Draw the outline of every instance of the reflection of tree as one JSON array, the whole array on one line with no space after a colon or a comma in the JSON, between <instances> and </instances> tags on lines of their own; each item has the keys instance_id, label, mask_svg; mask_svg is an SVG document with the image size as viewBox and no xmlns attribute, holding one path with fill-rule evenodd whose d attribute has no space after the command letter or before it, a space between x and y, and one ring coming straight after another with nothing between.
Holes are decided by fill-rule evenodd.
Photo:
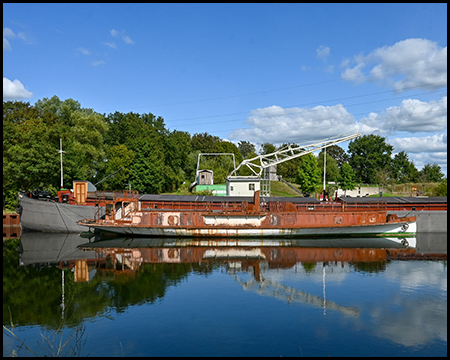
<instances>
[{"instance_id":1,"label":"reflection of tree","mask_svg":"<svg viewBox=\"0 0 450 360\"><path fill-rule=\"evenodd\" d=\"M301 263L301 264L304 269L306 273L313 273L316 265L316 263L304 262Z\"/></svg>"},{"instance_id":2,"label":"reflection of tree","mask_svg":"<svg viewBox=\"0 0 450 360\"><path fill-rule=\"evenodd\" d=\"M370 273L377 273L381 271L385 271L386 269L386 261L375 261L373 262L349 262L349 265L355 269L356 271Z\"/></svg>"},{"instance_id":3,"label":"reflection of tree","mask_svg":"<svg viewBox=\"0 0 450 360\"><path fill-rule=\"evenodd\" d=\"M10 318L13 323L22 325L42 323L47 324L58 324L61 318L60 306L61 300L61 272L55 267L18 267L19 261L19 255L16 249L20 244L20 240L10 240L3 243L3 325L10 324Z\"/></svg>"},{"instance_id":4,"label":"reflection of tree","mask_svg":"<svg viewBox=\"0 0 450 360\"><path fill-rule=\"evenodd\" d=\"M60 270L57 265L19 267L19 255L16 249L20 245L20 240L12 240L3 243L3 325L10 325L10 318L16 326L37 324L46 326L55 330L61 320L61 302L62 296L61 271L65 271L65 314L68 326L75 326L79 324L85 319L103 314L110 308L122 313L128 306L152 302L164 297L167 287L176 286L192 272L199 274L209 274L221 264L204 263L200 264L149 264L142 264L133 276L127 276L123 274L99 270L90 282L74 282L74 273L68 270Z\"/></svg>"}]
</instances>

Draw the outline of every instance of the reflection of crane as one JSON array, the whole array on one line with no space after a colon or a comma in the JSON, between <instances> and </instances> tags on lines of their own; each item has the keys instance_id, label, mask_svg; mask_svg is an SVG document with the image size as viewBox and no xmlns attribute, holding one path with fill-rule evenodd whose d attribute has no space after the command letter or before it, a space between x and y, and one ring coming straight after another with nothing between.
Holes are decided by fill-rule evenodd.
<instances>
[{"instance_id":1,"label":"reflection of crane","mask_svg":"<svg viewBox=\"0 0 450 360\"><path fill-rule=\"evenodd\" d=\"M247 291L251 291L261 295L274 297L280 300L288 302L289 304L294 302L299 303L306 303L317 307L324 308L324 315L325 313L325 308L331 310L336 310L346 315L359 316L360 312L358 309L351 307L347 307L341 306L333 302L325 300L325 293L323 298L307 293L279 283L275 281L263 278L258 282L254 277L246 281L241 281L236 275L229 272L230 275Z\"/></svg>"},{"instance_id":2,"label":"reflection of crane","mask_svg":"<svg viewBox=\"0 0 450 360\"><path fill-rule=\"evenodd\" d=\"M313 152L342 142L348 141L361 136L360 132L352 135L341 137L329 138L317 143L299 146L288 145L270 154L260 155L250 159L243 160L232 172L229 176L237 175L237 170L245 164L256 176L261 177L263 171L270 166L278 164Z\"/></svg>"}]
</instances>

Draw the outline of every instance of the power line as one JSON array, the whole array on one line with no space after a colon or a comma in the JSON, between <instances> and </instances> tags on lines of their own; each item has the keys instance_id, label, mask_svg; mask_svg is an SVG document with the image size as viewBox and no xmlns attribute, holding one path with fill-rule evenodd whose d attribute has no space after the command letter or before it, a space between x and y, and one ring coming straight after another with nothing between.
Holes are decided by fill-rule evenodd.
<instances>
[{"instance_id":1,"label":"power line","mask_svg":"<svg viewBox=\"0 0 450 360\"><path fill-rule=\"evenodd\" d=\"M340 117L335 116L323 118L315 119L313 120L317 121L323 121L344 118L348 115L344 115ZM273 123L268 125L259 125L258 127L259 129L264 128L268 128L273 127ZM414 114L421 114L426 113L432 111L438 111L441 109L431 109L433 110L429 110L421 112L417 112ZM289 124L293 125L297 122L293 118L290 122L288 121L285 122L286 125L290 125ZM219 130L221 131L216 131L216 133L223 133L228 132L233 130ZM367 113L365 111L364 113L354 114L355 115L350 114L350 115L355 116L363 115ZM390 115L387 115L386 118L394 118ZM218 122L212 122L209 124L214 124ZM251 129L243 129L246 130L253 130ZM238 120L233 120L236 121Z\"/></svg>"},{"instance_id":2,"label":"power line","mask_svg":"<svg viewBox=\"0 0 450 360\"><path fill-rule=\"evenodd\" d=\"M135 109L142 108L155 107L170 106L181 105L204 102L236 98L255 95L288 90L296 89L311 86L321 85L344 80L345 81L354 81L363 78L370 77L370 75L361 74L349 79L343 79L342 77L324 81L312 83L303 84L290 87L281 88L261 91L244 94L232 95L220 97L188 101L171 103L162 104L144 105L146 106L132 107ZM417 66L422 66L425 64L429 64L442 61L447 61L447 59L441 59L437 60L431 61L392 69L387 70L383 70L377 71L377 74L391 73L410 68ZM409 90L406 88L401 90L404 91Z\"/></svg>"},{"instance_id":3,"label":"power line","mask_svg":"<svg viewBox=\"0 0 450 360\"><path fill-rule=\"evenodd\" d=\"M297 111L293 111L288 114L284 114L264 115L265 118L277 117L282 115L287 116L291 116L297 114L307 115L317 111L321 111L323 109L316 109L300 109ZM246 114L251 114L248 112L240 112L238 113L234 113L203 117L172 120L171 119L169 123L177 122L200 119L208 119L220 117L231 116ZM403 96L399 96L397 97L392 97L383 99L364 102L357 103L345 106L345 108L370 104L393 100L403 98ZM185 125L200 125L221 123L233 121L233 122L240 121L244 121L247 119L241 118L238 119L228 120L219 121L221 120L216 120L212 122L206 122L190 123ZM377 93L367 94L333 100L329 101L337 101L346 99L357 98L373 95L383 94L387 92L379 92ZM436 90L434 91L424 92L411 95L412 96L416 96L435 93L441 90ZM305 106L305 103L300 105L295 105L283 108L285 109L288 108ZM165 119L166 123L169 120Z\"/></svg>"}]
</instances>

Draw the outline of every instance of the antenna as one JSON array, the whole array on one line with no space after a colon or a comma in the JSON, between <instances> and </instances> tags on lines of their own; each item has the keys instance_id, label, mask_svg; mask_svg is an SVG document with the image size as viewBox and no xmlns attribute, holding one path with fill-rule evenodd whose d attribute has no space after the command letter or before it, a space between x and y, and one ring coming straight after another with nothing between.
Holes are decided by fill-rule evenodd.
<instances>
[{"instance_id":1,"label":"antenna","mask_svg":"<svg viewBox=\"0 0 450 360\"><path fill-rule=\"evenodd\" d=\"M62 140L60 137L60 150L57 151L60 153L61 169L61 190L63 187L63 161L62 154L66 152L62 150Z\"/></svg>"}]
</instances>

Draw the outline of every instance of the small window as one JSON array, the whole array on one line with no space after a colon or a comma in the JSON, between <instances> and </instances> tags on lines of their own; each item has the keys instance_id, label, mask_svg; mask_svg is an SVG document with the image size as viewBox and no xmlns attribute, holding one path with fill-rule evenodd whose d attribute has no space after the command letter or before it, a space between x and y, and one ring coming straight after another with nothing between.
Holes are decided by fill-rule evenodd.
<instances>
[{"instance_id":1,"label":"small window","mask_svg":"<svg viewBox=\"0 0 450 360\"><path fill-rule=\"evenodd\" d=\"M205 177L205 175L203 173L201 176L201 179L204 179Z\"/></svg>"},{"instance_id":2,"label":"small window","mask_svg":"<svg viewBox=\"0 0 450 360\"><path fill-rule=\"evenodd\" d=\"M254 191L255 189L255 184L254 183L250 183L249 186L249 190L250 190Z\"/></svg>"},{"instance_id":3,"label":"small window","mask_svg":"<svg viewBox=\"0 0 450 360\"><path fill-rule=\"evenodd\" d=\"M230 186L230 190L233 191L234 190L233 186Z\"/></svg>"}]
</instances>

